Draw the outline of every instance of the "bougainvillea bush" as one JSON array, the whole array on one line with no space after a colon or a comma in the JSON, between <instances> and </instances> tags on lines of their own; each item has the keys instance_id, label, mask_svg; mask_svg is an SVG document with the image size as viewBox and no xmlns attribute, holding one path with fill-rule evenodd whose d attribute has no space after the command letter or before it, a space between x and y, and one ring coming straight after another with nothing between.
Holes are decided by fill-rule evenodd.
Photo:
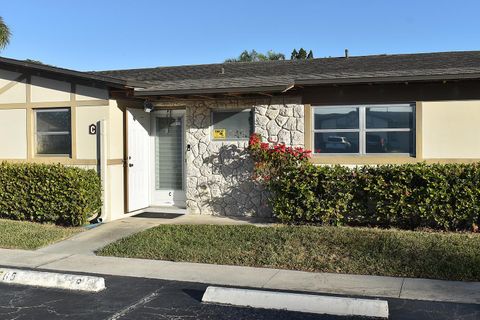
<instances>
[{"instance_id":1,"label":"bougainvillea bush","mask_svg":"<svg viewBox=\"0 0 480 320\"><path fill-rule=\"evenodd\" d=\"M249 152L255 164L254 171L254 179L266 182L273 183L283 174L288 172L289 170L307 165L311 152L300 147L288 147L284 144L263 142L261 136L255 133L250 136L249 145Z\"/></svg>"},{"instance_id":2,"label":"bougainvillea bush","mask_svg":"<svg viewBox=\"0 0 480 320\"><path fill-rule=\"evenodd\" d=\"M397 165L360 166L352 168L344 166L315 166L309 161L310 151L299 148L288 147L282 144L263 142L259 135L253 134L250 139L249 152L255 163L254 180L263 183L270 193L270 203L273 213L280 221L290 223L309 223L329 225L343 225L393 227L405 229L428 228L444 230L477 230L480 223L480 164L432 164L420 163Z\"/></svg>"}]
</instances>

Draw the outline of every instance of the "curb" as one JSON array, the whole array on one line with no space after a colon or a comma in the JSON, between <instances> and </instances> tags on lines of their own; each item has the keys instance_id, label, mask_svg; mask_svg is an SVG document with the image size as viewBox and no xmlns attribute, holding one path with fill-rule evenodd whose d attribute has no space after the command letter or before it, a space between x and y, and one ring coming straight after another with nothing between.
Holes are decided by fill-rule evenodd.
<instances>
[{"instance_id":1,"label":"curb","mask_svg":"<svg viewBox=\"0 0 480 320\"><path fill-rule=\"evenodd\" d=\"M8 249L0 249L0 268L29 268L33 270L53 272L121 276L202 283L217 286L255 288L262 290L277 290L295 292L303 292L307 294L327 294L372 297L431 301L475 304L480 305L480 281L451 281L415 278L363 275L308 272L278 269L249 267L230 265L219 265L200 263L178 262L132 258L125 258L77 254L64 254Z\"/></svg>"},{"instance_id":2,"label":"curb","mask_svg":"<svg viewBox=\"0 0 480 320\"><path fill-rule=\"evenodd\" d=\"M342 316L357 316L381 318L388 318L389 313L388 302L383 300L364 299L327 296L306 294L266 291L208 286L203 296L202 302L268 309L273 309L284 310L308 313L323 314Z\"/></svg>"},{"instance_id":3,"label":"curb","mask_svg":"<svg viewBox=\"0 0 480 320\"><path fill-rule=\"evenodd\" d=\"M0 283L22 285L70 290L90 292L98 292L105 289L105 280L101 277L56 273L4 268L0 268Z\"/></svg>"}]
</instances>

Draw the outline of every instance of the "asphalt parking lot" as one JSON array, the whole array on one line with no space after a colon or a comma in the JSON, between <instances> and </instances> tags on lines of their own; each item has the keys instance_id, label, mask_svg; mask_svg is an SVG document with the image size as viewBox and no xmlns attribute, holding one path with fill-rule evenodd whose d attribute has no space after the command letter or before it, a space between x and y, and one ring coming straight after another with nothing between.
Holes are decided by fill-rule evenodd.
<instances>
[{"instance_id":1,"label":"asphalt parking lot","mask_svg":"<svg viewBox=\"0 0 480 320\"><path fill-rule=\"evenodd\" d=\"M267 310L205 304L200 302L207 285L203 284L124 277L105 276L107 289L99 293L84 293L51 289L46 289L14 285L0 285L0 319L86 319L90 320L101 319L256 319L273 319L277 320L286 319L360 319L356 317L339 317L273 310ZM480 305L417 301L394 299L387 299L389 303L391 319L405 320L414 319L450 319L469 320L480 319Z\"/></svg>"}]
</instances>

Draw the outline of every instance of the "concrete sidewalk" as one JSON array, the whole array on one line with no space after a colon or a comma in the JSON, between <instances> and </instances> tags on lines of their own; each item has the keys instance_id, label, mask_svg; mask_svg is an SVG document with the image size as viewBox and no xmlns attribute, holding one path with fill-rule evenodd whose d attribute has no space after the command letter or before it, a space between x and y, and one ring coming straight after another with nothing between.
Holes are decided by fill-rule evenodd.
<instances>
[{"instance_id":1,"label":"concrete sidewalk","mask_svg":"<svg viewBox=\"0 0 480 320\"><path fill-rule=\"evenodd\" d=\"M262 268L202 264L122 258L108 257L102 257L89 254L53 253L34 251L0 249L0 265L7 266L34 268L50 270L148 278L195 282L229 286L234 286L325 293L397 298L418 300L441 301L480 304L480 282L466 282L403 278L304 272Z\"/></svg>"},{"instance_id":2,"label":"concrete sidewalk","mask_svg":"<svg viewBox=\"0 0 480 320\"><path fill-rule=\"evenodd\" d=\"M404 278L304 272L274 269L189 263L96 256L95 251L116 240L161 224L247 224L255 222L250 219L206 216L184 215L171 219L165 219L138 217L131 217L104 224L47 247L34 251L0 249L0 265L8 267L21 267L60 271L91 273L109 275L195 282L220 285L299 291L381 297L480 304L480 282L462 282Z\"/></svg>"}]
</instances>

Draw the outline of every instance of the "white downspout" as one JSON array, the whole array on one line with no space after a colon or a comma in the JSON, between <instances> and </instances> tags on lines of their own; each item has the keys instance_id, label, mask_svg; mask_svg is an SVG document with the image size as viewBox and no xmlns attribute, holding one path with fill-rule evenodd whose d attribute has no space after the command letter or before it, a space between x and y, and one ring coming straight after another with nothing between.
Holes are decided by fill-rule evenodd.
<instances>
[{"instance_id":1,"label":"white downspout","mask_svg":"<svg viewBox=\"0 0 480 320\"><path fill-rule=\"evenodd\" d=\"M107 160L108 156L108 145L107 124L107 120L101 120L97 122L97 128L99 136L98 142L99 156L99 173L101 181L102 193L102 203L101 214L99 218L98 217L98 222L104 222L110 220L109 211L109 201L108 170Z\"/></svg>"}]
</instances>

